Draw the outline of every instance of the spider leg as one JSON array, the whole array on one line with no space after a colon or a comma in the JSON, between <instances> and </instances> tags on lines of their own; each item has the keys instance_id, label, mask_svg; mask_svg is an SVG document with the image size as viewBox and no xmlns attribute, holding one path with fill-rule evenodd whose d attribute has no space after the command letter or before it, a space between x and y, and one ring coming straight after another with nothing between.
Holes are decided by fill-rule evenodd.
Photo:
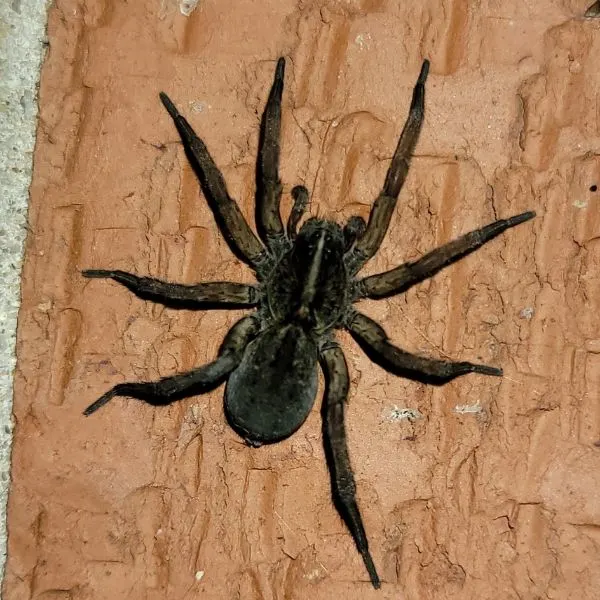
<instances>
[{"instance_id":1,"label":"spider leg","mask_svg":"<svg viewBox=\"0 0 600 600\"><path fill-rule=\"evenodd\" d=\"M360 313L356 313L347 325L349 331L372 361L394 374L420 382L436 385L442 385L455 378L470 373L477 373L494 376L502 376L502 370L495 367L467 362L453 362L414 355L390 344L387 335L381 326L373 320Z\"/></svg>"},{"instance_id":2,"label":"spider leg","mask_svg":"<svg viewBox=\"0 0 600 600\"><path fill-rule=\"evenodd\" d=\"M291 192L294 202L292 209L289 216L286 229L288 238L291 240L295 239L297 234L297 226L299 221L306 209L308 202L309 193L306 187L301 185L298 185L293 188Z\"/></svg>"},{"instance_id":3,"label":"spider leg","mask_svg":"<svg viewBox=\"0 0 600 600\"><path fill-rule=\"evenodd\" d=\"M320 360L326 379L326 390L322 409L324 446L331 477L332 493L335 506L349 529L368 572L373 586L379 589L380 581L368 547L368 542L356 499L356 488L347 447L344 419L344 411L349 385L349 375L343 352L338 346L330 345L320 353Z\"/></svg>"},{"instance_id":4,"label":"spider leg","mask_svg":"<svg viewBox=\"0 0 600 600\"><path fill-rule=\"evenodd\" d=\"M281 103L284 80L285 59L281 56L277 63L274 79L261 121L258 154L256 168L256 223L259 234L264 243L270 248L272 239L281 238L284 234L283 225L280 213L280 203L282 188L278 172L279 168L281 116Z\"/></svg>"},{"instance_id":5,"label":"spider leg","mask_svg":"<svg viewBox=\"0 0 600 600\"><path fill-rule=\"evenodd\" d=\"M535 216L535 212L530 211L506 219L498 220L477 230L468 233L430 252L414 262L408 262L396 268L386 272L364 278L358 282L359 297L382 298L404 292L414 285L429 278L447 266L461 259L482 246L508 229L531 219Z\"/></svg>"},{"instance_id":6,"label":"spider leg","mask_svg":"<svg viewBox=\"0 0 600 600\"><path fill-rule=\"evenodd\" d=\"M252 231L235 201L229 194L222 174L214 162L204 142L198 137L189 123L180 113L166 94L161 91L160 99L172 118L181 138L187 156L200 182L201 187L215 216L216 222L233 252L243 261L255 268L260 264L264 255L264 249L260 241Z\"/></svg>"},{"instance_id":7,"label":"spider leg","mask_svg":"<svg viewBox=\"0 0 600 600\"><path fill-rule=\"evenodd\" d=\"M386 177L382 191L375 201L370 214L366 230L347 257L347 263L352 273L356 273L377 251L385 236L397 202L398 197L407 175L411 158L417 142L423 121L424 112L425 83L429 69L429 60L424 60L421 70L413 91L413 95L408 117L400 137Z\"/></svg>"},{"instance_id":8,"label":"spider leg","mask_svg":"<svg viewBox=\"0 0 600 600\"><path fill-rule=\"evenodd\" d=\"M255 286L232 282L208 282L190 285L175 284L148 277L142 277L119 270L99 270L91 269L82 271L83 276L89 278L106 278L111 279L125 286L137 296L143 299L160 303L172 308L202 309L222 307L226 308L247 307L258 305L258 292Z\"/></svg>"},{"instance_id":9,"label":"spider leg","mask_svg":"<svg viewBox=\"0 0 600 600\"><path fill-rule=\"evenodd\" d=\"M152 382L129 382L116 385L84 410L84 415L88 416L103 406L115 396L129 396L146 402L153 405L166 405L178 400L198 394L204 393L218 386L241 362L245 348L258 332L259 328L259 322L255 317L249 316L241 319L230 329L220 349L217 359L210 363L186 373L181 373Z\"/></svg>"}]
</instances>

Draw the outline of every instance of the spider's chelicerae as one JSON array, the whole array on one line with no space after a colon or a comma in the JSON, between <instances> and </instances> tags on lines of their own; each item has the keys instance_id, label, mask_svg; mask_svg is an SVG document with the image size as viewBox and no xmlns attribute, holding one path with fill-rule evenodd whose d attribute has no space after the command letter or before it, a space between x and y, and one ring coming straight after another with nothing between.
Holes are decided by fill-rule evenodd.
<instances>
[{"instance_id":1,"label":"spider's chelicerae","mask_svg":"<svg viewBox=\"0 0 600 600\"><path fill-rule=\"evenodd\" d=\"M117 270L85 270L83 275L90 278L110 278L123 285L139 297L171 307L197 310L248 307L257 310L237 321L226 336L215 360L204 366L152 382L122 383L113 387L84 411L88 416L116 396L130 396L158 406L208 391L225 381L225 412L230 425L252 446L277 442L293 434L304 422L316 399L318 362L325 375L326 386L322 409L324 446L330 471L334 503L353 536L374 587L380 587L380 580L371 557L355 494L355 484L346 442L344 411L350 381L344 355L335 338L335 329L346 328L373 361L393 374L438 386L467 373L501 376L501 368L465 362L453 362L414 355L391 344L382 326L355 309L354 303L364 298L379 299L401 293L472 252L507 229L534 218L533 211L497 221L450 242L416 260L379 274L360 278L357 273L377 251L383 241L423 123L425 83L430 63L425 59L414 89L410 110L381 191L373 204L367 224L361 217L351 217L344 227L324 219L310 218L296 231L307 204L308 192L304 185L292 188L294 203L285 228L279 211L282 188L278 173L280 148L281 106L285 61L279 57L272 86L261 123L256 174L256 215L257 237L230 196L222 175L201 140L164 92L159 97L172 118L219 227L235 254L255 271L258 283L214 282L191 285L174 284Z\"/></svg>"}]
</instances>

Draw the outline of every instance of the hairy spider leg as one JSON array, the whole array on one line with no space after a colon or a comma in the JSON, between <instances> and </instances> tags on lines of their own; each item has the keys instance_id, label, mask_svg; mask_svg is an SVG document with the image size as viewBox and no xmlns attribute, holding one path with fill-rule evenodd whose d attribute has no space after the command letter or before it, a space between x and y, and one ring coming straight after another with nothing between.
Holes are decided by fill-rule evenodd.
<instances>
[{"instance_id":1,"label":"hairy spider leg","mask_svg":"<svg viewBox=\"0 0 600 600\"><path fill-rule=\"evenodd\" d=\"M359 281L357 286L358 294L357 299L365 297L376 299L387 297L407 291L410 287L431 277L444 268L473 252L508 229L532 219L536 215L532 210L509 218L498 220L479 229L470 232L428 253L416 261L406 263L392 270L364 278Z\"/></svg>"},{"instance_id":2,"label":"hairy spider leg","mask_svg":"<svg viewBox=\"0 0 600 600\"><path fill-rule=\"evenodd\" d=\"M292 209L289 216L286 229L288 238L293 241L297 235L297 227L298 223L305 211L308 203L309 193L306 187L302 185L298 185L293 188L291 192L294 202Z\"/></svg>"},{"instance_id":3,"label":"hairy spider leg","mask_svg":"<svg viewBox=\"0 0 600 600\"><path fill-rule=\"evenodd\" d=\"M406 178L412 157L422 126L424 115L425 85L429 69L429 60L424 60L420 73L414 88L408 117L401 134L393 157L388 170L382 191L373 204L366 229L363 234L358 240L346 259L350 272L354 274L377 252L385 236L397 202L398 197Z\"/></svg>"},{"instance_id":4,"label":"hairy spider leg","mask_svg":"<svg viewBox=\"0 0 600 600\"><path fill-rule=\"evenodd\" d=\"M435 385L442 385L457 377L470 373L477 373L494 376L502 376L502 369L485 365L463 362L455 362L435 359L414 355L394 346L388 342L388 336L382 327L375 321L363 314L356 312L353 317L348 323L347 328L371 360L393 374L424 383Z\"/></svg>"},{"instance_id":5,"label":"hairy spider leg","mask_svg":"<svg viewBox=\"0 0 600 600\"><path fill-rule=\"evenodd\" d=\"M183 308L193 310L219 308L251 307L258 305L258 291L256 286L232 282L208 282L191 285L175 284L148 277L143 277L119 270L107 270L92 269L82 271L83 276L89 278L101 278L112 279L126 287L141 299L159 303L172 308Z\"/></svg>"},{"instance_id":6,"label":"hairy spider leg","mask_svg":"<svg viewBox=\"0 0 600 600\"><path fill-rule=\"evenodd\" d=\"M348 370L343 351L336 345L330 344L320 352L320 360L326 380L326 388L322 407L323 439L326 456L330 471L333 501L337 509L348 528L362 557L374 588L380 588L380 580L369 551L368 541L356 499L356 488L347 447L344 417L344 412L349 386Z\"/></svg>"},{"instance_id":7,"label":"hairy spider leg","mask_svg":"<svg viewBox=\"0 0 600 600\"><path fill-rule=\"evenodd\" d=\"M273 243L285 236L280 211L280 204L282 189L279 173L281 114L281 105L284 82L285 64L285 58L279 57L277 64L274 79L261 121L256 168L256 224L259 235L268 248L272 249Z\"/></svg>"},{"instance_id":8,"label":"hairy spider leg","mask_svg":"<svg viewBox=\"0 0 600 600\"><path fill-rule=\"evenodd\" d=\"M229 331L219 351L217 359L210 363L186 373L181 373L152 382L128 382L116 385L84 410L84 415L88 416L99 409L116 396L126 396L141 400L153 405L167 405L173 402L190 396L204 393L220 385L225 379L240 363L247 345L256 337L260 327L259 321L253 316L247 316L238 321Z\"/></svg>"},{"instance_id":9,"label":"hairy spider leg","mask_svg":"<svg viewBox=\"0 0 600 600\"><path fill-rule=\"evenodd\" d=\"M265 249L248 224L234 199L229 195L223 176L211 157L205 144L196 134L190 124L178 111L174 104L165 93L161 91L160 96L161 101L172 118L181 138L187 157L199 180L203 192L215 217L218 226L235 255L241 260L255 269L259 269L264 257Z\"/></svg>"}]
</instances>

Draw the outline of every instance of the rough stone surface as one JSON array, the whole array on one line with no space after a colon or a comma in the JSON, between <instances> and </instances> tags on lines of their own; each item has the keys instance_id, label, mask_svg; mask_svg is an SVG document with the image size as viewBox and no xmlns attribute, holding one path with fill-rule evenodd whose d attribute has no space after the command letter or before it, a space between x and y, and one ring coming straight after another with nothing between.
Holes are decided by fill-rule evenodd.
<instances>
[{"instance_id":1,"label":"rough stone surface","mask_svg":"<svg viewBox=\"0 0 600 600\"><path fill-rule=\"evenodd\" d=\"M569 0L398 3L384 0L342 1L326 0L204 1L186 18L175 1L121 2L57 0L49 15L50 50L42 75L40 115L19 331L19 364L15 384L15 431L5 598L56 600L135 598L352 599L596 599L600 585L600 333L599 329L600 167L600 20L583 18L587 5ZM425 126L384 247L364 272L384 270L498 217L534 208L539 216L403 296L361 305L364 311L381 322L395 342L412 351L503 366L503 380L470 375L438 389L396 378L373 365L347 335L340 335L353 374L348 412L349 441L365 524L384 585L373 591L350 537L332 505L322 448L318 405L297 435L275 446L250 449L225 425L221 390L161 409L120 398L87 419L81 410L116 382L152 379L207 362L240 312L177 312L143 302L112 282L82 279L80 268L120 268L182 282L228 278L251 282L251 273L233 258L215 225L157 94L166 90L203 136L248 218L253 214L253 175L259 120L277 55L289 57L284 102L282 170L287 215L292 185L303 182L312 190L311 212L343 221L353 213L365 216L382 183L422 59L431 58Z\"/></svg>"},{"instance_id":2,"label":"rough stone surface","mask_svg":"<svg viewBox=\"0 0 600 600\"><path fill-rule=\"evenodd\" d=\"M47 2L43 0L15 0L0 2L0 216L0 280L2 284L0 291L0 581L2 576L6 554L6 532L5 511L9 484L10 456L12 437L12 410L13 380L16 361L16 333L20 294L21 271L27 223L28 189L31 181L37 110L37 87L43 51Z\"/></svg>"}]
</instances>

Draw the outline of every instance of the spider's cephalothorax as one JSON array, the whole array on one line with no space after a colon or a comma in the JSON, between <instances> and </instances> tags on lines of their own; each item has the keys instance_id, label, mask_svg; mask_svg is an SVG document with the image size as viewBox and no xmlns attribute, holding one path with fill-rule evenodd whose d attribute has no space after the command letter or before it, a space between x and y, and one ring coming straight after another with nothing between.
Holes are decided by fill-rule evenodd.
<instances>
[{"instance_id":1,"label":"spider's cephalothorax","mask_svg":"<svg viewBox=\"0 0 600 600\"><path fill-rule=\"evenodd\" d=\"M444 245L417 260L373 276L358 279L357 272L376 253L387 231L421 128L424 111L424 87L430 63L424 60L413 94L409 115L399 140L382 189L371 210L368 222L352 216L343 229L337 224L319 219L308 219L297 233L297 227L306 207L309 193L303 185L292 189L294 204L285 229L280 214L279 141L285 60L280 57L261 124L257 165L256 216L258 238L248 225L235 201L229 195L223 178L202 141L164 93L159 96L178 129L184 148L221 230L234 253L255 271L259 284L249 285L231 282L200 283L193 285L174 284L117 270L87 270L82 273L89 278L112 278L142 298L174 308L196 309L253 307L258 310L238 321L229 331L214 361L195 370L150 382L117 384L83 412L88 416L116 396L130 396L158 406L207 391L226 381L225 412L230 424L251 445L276 442L289 436L301 426L313 406L317 389L317 363L325 374L326 386L322 409L324 446L331 476L334 503L348 527L361 554L374 588L381 584L373 562L356 500L355 485L346 444L344 415L349 379L345 358L333 335L336 328L346 328L374 362L392 373L438 386L466 373L501 376L501 369L468 362L453 362L414 355L391 344L381 326L352 307L361 298L382 298L401 293L475 250L509 228L534 217L531 211L492 223Z\"/></svg>"},{"instance_id":2,"label":"spider's cephalothorax","mask_svg":"<svg viewBox=\"0 0 600 600\"><path fill-rule=\"evenodd\" d=\"M344 262L344 248L345 244L342 229L335 223L312 218L305 223L283 256L279 257L266 281L265 290L265 301L269 319L278 322L296 321L305 327L321 335L339 323L341 318L348 307L349 279Z\"/></svg>"}]
</instances>

